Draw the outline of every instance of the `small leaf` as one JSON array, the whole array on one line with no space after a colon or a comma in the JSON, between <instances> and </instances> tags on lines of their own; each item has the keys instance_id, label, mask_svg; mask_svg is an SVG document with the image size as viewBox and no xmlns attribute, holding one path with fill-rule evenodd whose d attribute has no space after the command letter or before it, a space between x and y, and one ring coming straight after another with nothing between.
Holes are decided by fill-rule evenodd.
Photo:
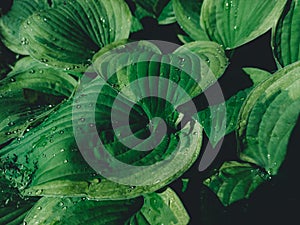
<instances>
[{"instance_id":1,"label":"small leaf","mask_svg":"<svg viewBox=\"0 0 300 225\"><path fill-rule=\"evenodd\" d=\"M252 1L236 0L221 0L217 1L205 0L203 2L201 13L201 25L211 40L223 45L225 49L233 49L249 42L263 34L273 27L278 20L282 12L287 1L285 0L277 0L279 1L267 0L263 1L259 0Z\"/></svg>"},{"instance_id":2,"label":"small leaf","mask_svg":"<svg viewBox=\"0 0 300 225\"><path fill-rule=\"evenodd\" d=\"M293 63L300 59L300 43L299 39L300 37L299 32L300 26L300 8L298 0L291 0L287 6L283 15L279 21L276 27L273 31L273 42L272 42L274 53L281 66L283 67Z\"/></svg>"},{"instance_id":3,"label":"small leaf","mask_svg":"<svg viewBox=\"0 0 300 225\"><path fill-rule=\"evenodd\" d=\"M180 0L173 0L173 6L176 18L182 29L194 40L204 41L208 41L209 39L207 35L200 25L200 13L203 1L203 0L190 1Z\"/></svg>"},{"instance_id":4,"label":"small leaf","mask_svg":"<svg viewBox=\"0 0 300 225\"><path fill-rule=\"evenodd\" d=\"M263 81L270 77L272 74L264 70L263 70L256 68L252 68L248 67L250 68L243 68L243 70L244 70L246 74L248 74L253 83L254 86L256 86L262 82Z\"/></svg>"},{"instance_id":5,"label":"small leaf","mask_svg":"<svg viewBox=\"0 0 300 225\"><path fill-rule=\"evenodd\" d=\"M13 51L20 54L28 55L28 51L23 47L26 43L26 39L20 39L19 35L20 31L21 24L31 15L35 12L40 10L49 9L49 4L48 6L47 0L14 0L12 7L8 13L1 17L0 22L0 27L1 39L6 46Z\"/></svg>"},{"instance_id":6,"label":"small leaf","mask_svg":"<svg viewBox=\"0 0 300 225\"><path fill-rule=\"evenodd\" d=\"M138 210L139 205L141 205L141 199L126 200L120 201L97 201L87 200L84 198L71 198L49 197L43 197L36 203L32 209L25 218L24 222L26 225L45 224L52 224L63 225L67 224L78 225L86 224L109 225L121 224L129 218L132 214Z\"/></svg>"},{"instance_id":7,"label":"small leaf","mask_svg":"<svg viewBox=\"0 0 300 225\"><path fill-rule=\"evenodd\" d=\"M218 105L214 105L207 108L199 112L193 117L198 120L203 127L205 132L209 139L209 140L214 148L222 138L226 135L232 132L237 128L238 122L238 117L241 107L251 90L250 88L240 91L235 95L230 98L224 103ZM214 126L211 125L214 124Z\"/></svg>"},{"instance_id":8,"label":"small leaf","mask_svg":"<svg viewBox=\"0 0 300 225\"><path fill-rule=\"evenodd\" d=\"M154 18L158 18L162 11L169 1L170 0L135 0L133 1L137 4L137 8L139 8L143 9L144 13L139 13L142 11L138 11L135 13L138 18L140 19L148 15L154 17Z\"/></svg>"},{"instance_id":9,"label":"small leaf","mask_svg":"<svg viewBox=\"0 0 300 225\"><path fill-rule=\"evenodd\" d=\"M132 216L125 224L128 225L143 225L162 224L183 225L187 225L189 221L189 216L181 202L179 198L173 190L168 187L164 192L160 193L153 193L144 195L144 204L141 209Z\"/></svg>"},{"instance_id":10,"label":"small leaf","mask_svg":"<svg viewBox=\"0 0 300 225\"><path fill-rule=\"evenodd\" d=\"M159 24L164 25L175 23L176 21L175 13L174 13L172 1L170 1L163 9L157 20Z\"/></svg>"},{"instance_id":11,"label":"small leaf","mask_svg":"<svg viewBox=\"0 0 300 225\"><path fill-rule=\"evenodd\" d=\"M259 170L259 169L248 163L242 163L234 161L225 162L221 167L216 174L205 180L204 183L207 186L217 195L220 200L222 204L226 206L232 204L232 203L245 198L249 198L251 194L260 184L264 182L264 178L265 174Z\"/></svg>"}]
</instances>

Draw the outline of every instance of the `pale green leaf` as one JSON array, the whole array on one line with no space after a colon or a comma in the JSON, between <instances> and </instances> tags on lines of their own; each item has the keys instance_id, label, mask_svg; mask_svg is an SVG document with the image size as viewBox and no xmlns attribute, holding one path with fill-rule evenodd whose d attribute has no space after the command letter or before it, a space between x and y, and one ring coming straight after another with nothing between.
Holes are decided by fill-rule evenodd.
<instances>
[{"instance_id":1,"label":"pale green leaf","mask_svg":"<svg viewBox=\"0 0 300 225\"><path fill-rule=\"evenodd\" d=\"M300 67L298 62L284 68L275 73L275 74L257 86L251 93L242 107L239 119L239 127L238 132L240 152L240 158L245 161L253 163L265 169L271 175L276 175L284 159L286 154L289 137L297 121L300 110Z\"/></svg>"},{"instance_id":2,"label":"pale green leaf","mask_svg":"<svg viewBox=\"0 0 300 225\"><path fill-rule=\"evenodd\" d=\"M300 2L297 0L292 0L286 8L285 12L282 17L279 21L276 27L273 31L273 45L274 53L281 66L285 66L295 62L300 59L300 43L299 39L300 39L299 33L300 25Z\"/></svg>"},{"instance_id":3,"label":"pale green leaf","mask_svg":"<svg viewBox=\"0 0 300 225\"><path fill-rule=\"evenodd\" d=\"M254 86L256 86L262 82L263 81L270 77L272 74L267 71L260 69L256 68L252 68L248 67L250 68L243 68L243 69L248 76L249 74L249 76L252 81Z\"/></svg>"}]
</instances>

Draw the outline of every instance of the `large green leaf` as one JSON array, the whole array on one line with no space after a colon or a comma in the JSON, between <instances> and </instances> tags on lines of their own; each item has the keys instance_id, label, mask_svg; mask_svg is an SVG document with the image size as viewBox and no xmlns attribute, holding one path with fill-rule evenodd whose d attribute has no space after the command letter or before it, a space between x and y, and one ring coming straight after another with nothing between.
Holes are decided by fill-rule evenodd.
<instances>
[{"instance_id":1,"label":"large green leaf","mask_svg":"<svg viewBox=\"0 0 300 225\"><path fill-rule=\"evenodd\" d=\"M238 132L240 152L240 158L245 161L253 163L265 169L266 172L271 175L276 175L285 157L288 143L289 137L297 121L300 110L300 91L299 87L300 83L300 64L298 62L280 70L268 79L263 82L254 89L243 105L239 118L239 127Z\"/></svg>"},{"instance_id":2,"label":"large green leaf","mask_svg":"<svg viewBox=\"0 0 300 225\"><path fill-rule=\"evenodd\" d=\"M136 212L141 204L141 199L126 200L118 201L94 201L83 198L71 198L49 197L43 197L33 207L24 220L25 225L45 224L50 225L54 224L59 225L71 224L74 225L90 224L97 225L111 225L122 224L135 212Z\"/></svg>"},{"instance_id":3,"label":"large green leaf","mask_svg":"<svg viewBox=\"0 0 300 225\"><path fill-rule=\"evenodd\" d=\"M299 39L300 39L299 33L300 25L300 8L298 0L292 0L286 8L286 10L282 17L279 21L276 27L273 31L273 45L274 53L281 66L285 66L295 62L300 59L300 43Z\"/></svg>"},{"instance_id":4,"label":"large green leaf","mask_svg":"<svg viewBox=\"0 0 300 225\"><path fill-rule=\"evenodd\" d=\"M191 166L198 156L201 144L202 128L192 119L180 128L179 124L182 120L182 116L175 107L190 99L182 94L184 87L190 95L196 95L201 89L190 88L194 81L190 82L182 80L182 88L178 90L172 86L166 90L164 86L148 85L150 93L164 93L170 96L171 102L150 96L136 102L132 105L134 99L131 94L119 95L120 84L125 84L128 78L133 80L139 75L138 71L142 71L149 66L147 62L129 66L130 71L129 76L118 71L116 74L123 83L114 83L114 75L109 81L110 86L98 76L94 77L93 73L87 72L87 76L82 78L83 89L79 89L74 102L67 101L41 125L27 133L23 139L12 143L0 152L5 164L11 163L19 170L12 170L6 175L27 195L47 195L86 196L93 198L111 199L135 197L144 193L152 192L164 186L178 177ZM114 162L109 162L95 149L101 149L98 139L102 141L110 154L119 161L139 168L131 174L131 170L118 170L119 175L127 174L119 180L114 182L97 174L84 160L78 150L76 143L79 144L80 150L90 147L94 151L81 152L84 156L92 154L98 165L107 165L108 170L118 168L118 164ZM142 139L142 143L136 147L151 146L151 139L146 139L152 131L160 131L161 121L152 118L159 117L166 121L167 133L163 135L160 143L151 147L150 151L140 151L127 147L120 142L128 138L121 133L130 127L135 135L128 136L129 140L135 136ZM151 66L152 78L157 79L163 75L156 68L162 66L168 70L164 70L166 78L180 74L187 75L179 70L172 68L167 64L162 65L158 62ZM116 111L121 123L114 131L112 128L112 122L110 115L112 110ZM136 52L138 56L142 54L168 59L172 57L178 62L178 56L162 55L146 51L144 52ZM110 69L118 68L122 54L110 56L116 60L110 62ZM130 113L130 126L122 125L125 113ZM141 87L135 89L140 93L145 90L146 83L140 83ZM98 61L102 66L96 64L96 68L103 68L107 61L102 60ZM137 181L137 185L124 184L123 180ZM147 44L149 50L158 48ZM105 171L95 169L102 174ZM90 79L88 83L83 79ZM170 77L168 83L174 78ZM183 68L185 63L181 61ZM115 101L121 105L116 105ZM84 144L83 148L80 143Z\"/></svg>"},{"instance_id":5,"label":"large green leaf","mask_svg":"<svg viewBox=\"0 0 300 225\"><path fill-rule=\"evenodd\" d=\"M265 1L257 0L250 1L240 0L221 0L217 1L205 0L203 2L201 13L201 25L206 32L210 39L224 46L225 49L232 49L240 46L254 39L263 34L271 28L272 28L279 18L286 3L286 0L263 0Z\"/></svg>"},{"instance_id":6,"label":"large green leaf","mask_svg":"<svg viewBox=\"0 0 300 225\"><path fill-rule=\"evenodd\" d=\"M214 148L222 138L226 135L234 131L237 127L238 119L238 115L243 103L250 92L252 88L250 88L238 92L238 93L230 98L224 103L224 102L220 104L211 106L197 113L197 114L194 118L198 120L203 127L205 132L209 139L209 140ZM211 125L214 124L214 127Z\"/></svg>"},{"instance_id":7,"label":"large green leaf","mask_svg":"<svg viewBox=\"0 0 300 225\"><path fill-rule=\"evenodd\" d=\"M172 189L168 188L164 192L160 193L153 193L144 195L144 203L141 209L132 216L125 224L128 225L146 225L159 224L182 225L187 225L189 221L189 217L185 209L180 200L176 194Z\"/></svg>"},{"instance_id":8,"label":"large green leaf","mask_svg":"<svg viewBox=\"0 0 300 225\"><path fill-rule=\"evenodd\" d=\"M209 178L204 181L204 184L210 188L218 197L222 203L222 204L226 206L232 203L245 198L249 198L251 194L266 178L264 172L261 172L259 168L257 168L252 165L248 163L242 163L234 161L225 162L218 171L218 172Z\"/></svg>"},{"instance_id":9,"label":"large green leaf","mask_svg":"<svg viewBox=\"0 0 300 225\"><path fill-rule=\"evenodd\" d=\"M6 78L0 81L0 97L1 101L0 120L0 145L12 138L19 137L30 127L49 114L53 110L53 106L58 103L64 98L71 96L77 84L76 80L66 73L44 65L34 60L30 57L25 57L17 62L12 71L8 74Z\"/></svg>"},{"instance_id":10,"label":"large green leaf","mask_svg":"<svg viewBox=\"0 0 300 225\"><path fill-rule=\"evenodd\" d=\"M49 7L47 0L14 0L12 7L9 12L0 18L0 33L1 39L6 46L13 51L20 54L27 55L28 52L23 46L27 43L19 37L20 28L22 23L31 15L35 12L41 10L48 9Z\"/></svg>"},{"instance_id":11,"label":"large green leaf","mask_svg":"<svg viewBox=\"0 0 300 225\"><path fill-rule=\"evenodd\" d=\"M106 45L115 41L128 38L131 26L131 13L126 3L122 0L93 0L89 1L81 0L76 1L65 1L64 4L59 5L46 11L36 13L31 16L23 23L20 34L26 45L24 45L32 57L44 63L69 70L81 70L85 68L90 64L90 60L96 51Z\"/></svg>"},{"instance_id":12,"label":"large green leaf","mask_svg":"<svg viewBox=\"0 0 300 225\"><path fill-rule=\"evenodd\" d=\"M200 25L200 13L203 1L203 0L190 1L180 0L173 0L173 6L176 18L181 27L192 39L197 40L204 41L208 41L209 39L207 35Z\"/></svg>"}]
</instances>

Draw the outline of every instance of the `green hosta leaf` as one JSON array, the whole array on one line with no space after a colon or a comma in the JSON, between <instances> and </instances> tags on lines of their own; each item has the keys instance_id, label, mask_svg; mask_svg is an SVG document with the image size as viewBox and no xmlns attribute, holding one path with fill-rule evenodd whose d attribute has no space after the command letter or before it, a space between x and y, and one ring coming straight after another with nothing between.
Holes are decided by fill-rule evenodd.
<instances>
[{"instance_id":1,"label":"green hosta leaf","mask_svg":"<svg viewBox=\"0 0 300 225\"><path fill-rule=\"evenodd\" d=\"M97 201L87 200L80 198L43 197L39 200L28 214L24 220L26 225L43 224L50 224L63 225L67 224L78 225L86 224L109 225L123 224L138 208L140 204L140 199L117 201Z\"/></svg>"},{"instance_id":2,"label":"green hosta leaf","mask_svg":"<svg viewBox=\"0 0 300 225\"><path fill-rule=\"evenodd\" d=\"M131 14L127 5L123 0L93 0L89 1L81 0L76 1L66 1L65 3L46 11L36 13L31 16L23 23L20 34L25 43L25 47L29 52L31 56L44 63L54 66L64 68L67 70L82 70L90 64L90 60L96 51L106 45L115 41L128 38L131 26Z\"/></svg>"},{"instance_id":3,"label":"green hosta leaf","mask_svg":"<svg viewBox=\"0 0 300 225\"><path fill-rule=\"evenodd\" d=\"M200 25L200 13L203 1L203 0L190 1L180 0L173 0L173 6L177 21L185 32L190 36L193 40L208 41L209 39L207 35Z\"/></svg>"},{"instance_id":4,"label":"green hosta leaf","mask_svg":"<svg viewBox=\"0 0 300 225\"><path fill-rule=\"evenodd\" d=\"M209 138L209 140L214 148L222 138L226 135L232 132L237 128L238 118L239 112L246 98L252 89L250 88L240 91L225 102L218 105L214 105L207 108L199 112L194 118L199 120L200 124L203 126L204 130ZM211 127L213 123L216 127Z\"/></svg>"},{"instance_id":5,"label":"green hosta leaf","mask_svg":"<svg viewBox=\"0 0 300 225\"><path fill-rule=\"evenodd\" d=\"M170 1L168 0L134 0L134 1L137 5L137 11L135 12L136 16L140 19L146 16L159 17L163 9L167 4Z\"/></svg>"},{"instance_id":6,"label":"green hosta leaf","mask_svg":"<svg viewBox=\"0 0 300 225\"><path fill-rule=\"evenodd\" d=\"M245 161L253 163L263 168L271 175L276 175L285 157L289 138L292 131L297 121L300 109L300 91L299 87L300 83L300 64L298 62L280 70L268 79L263 82L254 89L243 106L239 118L239 123L238 136L240 140L240 158Z\"/></svg>"},{"instance_id":7,"label":"green hosta leaf","mask_svg":"<svg viewBox=\"0 0 300 225\"><path fill-rule=\"evenodd\" d=\"M162 25L171 24L171 23L175 23L176 21L175 13L174 13L172 1L170 1L163 9L159 17L158 18L158 23Z\"/></svg>"},{"instance_id":8,"label":"green hosta leaf","mask_svg":"<svg viewBox=\"0 0 300 225\"><path fill-rule=\"evenodd\" d=\"M259 169L248 163L243 163L232 161L228 162L225 162L221 167L217 173L204 181L204 184L210 188L218 197L222 203L222 204L226 206L232 203L245 198L249 198L251 194L260 184L264 182L265 178L264 177L264 173Z\"/></svg>"},{"instance_id":9,"label":"green hosta leaf","mask_svg":"<svg viewBox=\"0 0 300 225\"><path fill-rule=\"evenodd\" d=\"M24 21L31 15L35 12L41 10L48 9L49 7L47 0L14 0L12 7L9 12L0 18L0 33L1 39L6 46L13 51L20 54L27 55L28 51L22 46L25 44L25 41L20 39L19 35L22 22Z\"/></svg>"},{"instance_id":10,"label":"green hosta leaf","mask_svg":"<svg viewBox=\"0 0 300 225\"><path fill-rule=\"evenodd\" d=\"M21 137L24 132L27 129L49 114L52 110L53 105L57 104L65 97L70 97L77 83L76 80L66 73L46 66L36 61L29 57L25 57L17 62L13 70L8 74L6 78L0 81L0 97L2 107L0 111L0 145L12 138ZM29 90L31 90L37 91L35 92Z\"/></svg>"},{"instance_id":11,"label":"green hosta leaf","mask_svg":"<svg viewBox=\"0 0 300 225\"><path fill-rule=\"evenodd\" d=\"M189 217L185 209L180 200L176 194L172 189L168 188L164 192L160 193L153 193L144 195L144 204L141 209L132 216L125 224L128 225L150 225L155 224L186 225L189 221Z\"/></svg>"},{"instance_id":12,"label":"green hosta leaf","mask_svg":"<svg viewBox=\"0 0 300 225\"><path fill-rule=\"evenodd\" d=\"M26 198L28 199L22 199L18 194L18 190L10 186L8 181L4 179L4 178L1 173L0 176L0 185L1 189L0 202L0 224L13 225L17 225L22 224L24 218L35 202L37 200Z\"/></svg>"},{"instance_id":13,"label":"green hosta leaf","mask_svg":"<svg viewBox=\"0 0 300 225\"><path fill-rule=\"evenodd\" d=\"M217 1L205 0L203 2L201 14L201 25L206 32L210 39L222 45L227 49L232 49L240 46L254 39L263 34L271 28L272 28L280 16L287 0L277 0L279 1L267 0L263 1L259 0L250 1L238 0L221 0Z\"/></svg>"},{"instance_id":14,"label":"green hosta leaf","mask_svg":"<svg viewBox=\"0 0 300 225\"><path fill-rule=\"evenodd\" d=\"M256 86L262 82L263 81L270 77L272 74L264 70L263 70L256 68L243 68L243 70L244 70L246 74L248 74L253 83L254 86Z\"/></svg>"},{"instance_id":15,"label":"green hosta leaf","mask_svg":"<svg viewBox=\"0 0 300 225\"><path fill-rule=\"evenodd\" d=\"M149 85L149 93L165 93L175 98L171 103L163 99L150 95L133 104L133 99L131 94L119 95L119 88L118 83L113 83L115 76L110 79L110 86L90 70L81 80L82 86L75 98L75 102L67 101L40 126L27 133L20 142L14 142L0 151L5 164L11 163L19 170L11 170L7 175L23 192L23 194L32 196L41 195L87 196L91 198L106 199L117 199L134 197L157 190L177 178L192 165L198 156L201 144L202 129L198 123L192 120L182 127L178 126L182 119L182 115L176 110L176 106L185 101L180 98L182 90L177 90L172 86L168 89L161 85ZM143 70L147 64L137 64L138 71L134 65L129 66L130 71L129 76L118 71L116 75L124 84L127 78L134 80L139 74L139 70ZM163 120L167 129L158 143L153 142L152 131L160 131ZM122 54L116 55L108 53L107 59L113 57L115 63L108 66L109 69L118 68ZM150 53L152 49L157 51L157 47L145 43L143 47L149 50L135 53L159 57L156 53ZM156 79L161 76L160 71L155 70L160 63L152 64L152 78ZM118 116L119 122L117 127L111 128L114 122L111 118L112 109ZM129 147L122 141L134 140L137 138L142 141L135 146ZM108 159L101 153L102 146L113 157ZM100 59L98 67L103 69L107 61ZM107 176L106 172L113 171L117 168L117 173L112 176ZM119 162L125 163L128 169L119 168ZM125 125L126 113L129 113L129 124ZM142 86L135 89L140 93L146 89ZM149 151L139 151L138 148L150 147ZM172 71L166 70L165 74L167 79ZM132 131L133 135L126 133L129 127ZM187 88L193 83L183 83ZM96 174L95 170L109 179ZM77 144L79 145L81 152L79 154ZM105 168L94 167L104 165ZM159 116L162 120L154 119ZM85 161L89 162L93 170ZM139 85L148 85L146 82ZM120 176L116 181L115 176ZM136 186L131 184L137 182ZM168 64L164 65L168 69ZM169 93L164 91L169 89ZM92 158L92 162L88 160Z\"/></svg>"},{"instance_id":16,"label":"green hosta leaf","mask_svg":"<svg viewBox=\"0 0 300 225\"><path fill-rule=\"evenodd\" d=\"M281 66L285 66L295 62L300 59L300 43L299 38L300 38L299 34L300 24L300 8L298 0L292 0L286 9L285 13L279 21L276 28L273 33L273 45L274 53Z\"/></svg>"},{"instance_id":17,"label":"green hosta leaf","mask_svg":"<svg viewBox=\"0 0 300 225\"><path fill-rule=\"evenodd\" d=\"M137 18L133 16L132 19L132 23L130 32L132 33L137 32L143 29L143 25L142 24Z\"/></svg>"}]
</instances>

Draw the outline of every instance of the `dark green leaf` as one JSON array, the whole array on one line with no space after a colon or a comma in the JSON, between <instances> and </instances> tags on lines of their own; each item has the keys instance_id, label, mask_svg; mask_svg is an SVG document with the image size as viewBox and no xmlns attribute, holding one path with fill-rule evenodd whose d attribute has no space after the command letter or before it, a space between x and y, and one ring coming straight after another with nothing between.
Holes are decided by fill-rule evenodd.
<instances>
[{"instance_id":1,"label":"dark green leaf","mask_svg":"<svg viewBox=\"0 0 300 225\"><path fill-rule=\"evenodd\" d=\"M226 206L232 203L245 198L249 198L251 194L265 179L265 174L258 169L247 163L242 163L234 161L225 162L218 171L217 173L204 181L204 184L210 188L218 197L222 203L222 204Z\"/></svg>"},{"instance_id":2,"label":"dark green leaf","mask_svg":"<svg viewBox=\"0 0 300 225\"><path fill-rule=\"evenodd\" d=\"M237 128L238 118L239 112L246 98L252 89L250 88L240 91L225 102L218 105L214 105L207 108L199 112L193 117L198 120L203 127L205 132L209 139L209 140L214 148L222 138L226 135L232 132ZM211 125L214 124L214 127Z\"/></svg>"},{"instance_id":3,"label":"dark green leaf","mask_svg":"<svg viewBox=\"0 0 300 225\"><path fill-rule=\"evenodd\" d=\"M225 49L233 49L249 42L271 29L278 20L287 1L283 0L273 1L275 0L267 0L263 1L259 0L250 1L238 0L221 0L217 1L205 0L203 2L201 14L201 25L211 40L223 45Z\"/></svg>"},{"instance_id":4,"label":"dark green leaf","mask_svg":"<svg viewBox=\"0 0 300 225\"><path fill-rule=\"evenodd\" d=\"M136 16L140 19L146 16L150 16L156 18L160 15L163 9L167 4L170 1L168 0L134 0L134 1L137 5L137 11L135 12Z\"/></svg>"}]
</instances>

